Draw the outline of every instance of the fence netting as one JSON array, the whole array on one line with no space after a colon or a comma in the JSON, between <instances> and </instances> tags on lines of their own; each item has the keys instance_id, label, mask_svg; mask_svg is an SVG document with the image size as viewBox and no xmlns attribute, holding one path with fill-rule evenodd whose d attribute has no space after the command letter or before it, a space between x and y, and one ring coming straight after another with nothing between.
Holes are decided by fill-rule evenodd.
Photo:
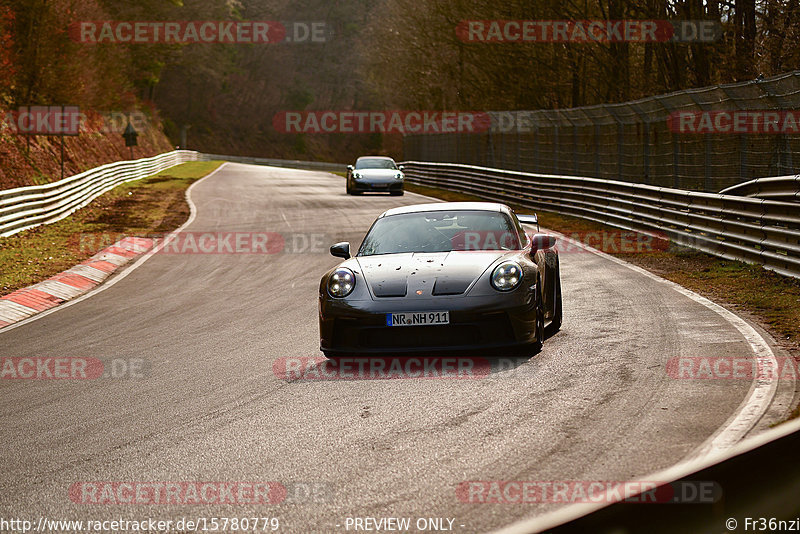
<instances>
[{"instance_id":1,"label":"fence netting","mask_svg":"<svg viewBox=\"0 0 800 534\"><path fill-rule=\"evenodd\" d=\"M677 92L623 103L554 110L489 112L492 127L480 133L433 133L404 135L404 160L459 163L539 173L592 177L692 190L714 192L753 178L796 174L800 161L800 70L775 77Z\"/></svg>"}]
</instances>

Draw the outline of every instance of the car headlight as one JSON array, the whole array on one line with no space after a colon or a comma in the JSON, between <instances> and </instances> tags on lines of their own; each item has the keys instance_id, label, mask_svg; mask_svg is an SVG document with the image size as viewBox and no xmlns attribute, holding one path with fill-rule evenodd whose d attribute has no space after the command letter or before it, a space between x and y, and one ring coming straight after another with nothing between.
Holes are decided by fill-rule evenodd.
<instances>
[{"instance_id":1,"label":"car headlight","mask_svg":"<svg viewBox=\"0 0 800 534\"><path fill-rule=\"evenodd\" d=\"M397 173L395 177L396 180L401 180L403 179L403 175L401 173Z\"/></svg>"},{"instance_id":2,"label":"car headlight","mask_svg":"<svg viewBox=\"0 0 800 534\"><path fill-rule=\"evenodd\" d=\"M353 291L355 284L355 280L354 273L348 268L341 267L336 269L328 279L328 292L332 297L339 298L345 297Z\"/></svg>"},{"instance_id":3,"label":"car headlight","mask_svg":"<svg viewBox=\"0 0 800 534\"><path fill-rule=\"evenodd\" d=\"M520 285L523 277L523 273L521 268L516 262L510 261L506 261L497 266L494 270L491 276L491 283L493 287L499 291L509 291Z\"/></svg>"},{"instance_id":4,"label":"car headlight","mask_svg":"<svg viewBox=\"0 0 800 534\"><path fill-rule=\"evenodd\" d=\"M353 174L355 180L356 179L360 179L361 177L361 175L357 172Z\"/></svg>"}]
</instances>

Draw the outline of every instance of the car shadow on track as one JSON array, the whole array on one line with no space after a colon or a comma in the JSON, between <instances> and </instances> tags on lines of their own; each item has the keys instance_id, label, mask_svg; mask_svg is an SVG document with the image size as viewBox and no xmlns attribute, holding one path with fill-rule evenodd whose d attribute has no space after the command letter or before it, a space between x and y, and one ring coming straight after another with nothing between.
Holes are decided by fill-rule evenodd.
<instances>
[{"instance_id":1,"label":"car shadow on track","mask_svg":"<svg viewBox=\"0 0 800 534\"><path fill-rule=\"evenodd\" d=\"M283 358L273 362L274 375L285 382L384 380L409 379L476 379L489 378L502 379L535 375L537 368L534 359L541 351L541 347L525 346L520 348L486 351L429 351L419 354L387 354L367 356L359 355L323 356ZM549 324L545 331L545 340L555 335L556 331Z\"/></svg>"},{"instance_id":2,"label":"car shadow on track","mask_svg":"<svg viewBox=\"0 0 800 534\"><path fill-rule=\"evenodd\" d=\"M327 357L323 356L285 359L274 364L273 371L278 378L287 382L326 381L394 380L401 379L423 380L428 379L459 379L464 380L494 378L498 379L535 372L536 366L528 365L536 354L530 352L522 354L518 351L497 352L466 355L462 353L449 353L412 355L350 356Z\"/></svg>"},{"instance_id":3,"label":"car shadow on track","mask_svg":"<svg viewBox=\"0 0 800 534\"><path fill-rule=\"evenodd\" d=\"M278 377L291 382L302 381L337 381L417 379L459 379L464 380L489 378L495 375L515 370L530 360L530 357L521 356L470 356L444 355L436 356L427 355L421 356L339 357L326 358L322 356L308 359L302 366L291 368Z\"/></svg>"}]
</instances>

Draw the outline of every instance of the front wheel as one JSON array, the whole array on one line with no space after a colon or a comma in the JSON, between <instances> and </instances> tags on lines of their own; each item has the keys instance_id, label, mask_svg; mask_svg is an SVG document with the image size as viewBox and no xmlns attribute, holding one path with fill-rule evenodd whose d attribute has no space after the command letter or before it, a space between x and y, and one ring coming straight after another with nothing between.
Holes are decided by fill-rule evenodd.
<instances>
[{"instance_id":1,"label":"front wheel","mask_svg":"<svg viewBox=\"0 0 800 534\"><path fill-rule=\"evenodd\" d=\"M539 352L542 348L544 340L544 330L545 326L544 315L544 310L542 294L542 279L538 277L537 282L535 299L536 315L535 321L536 339L533 345L534 352Z\"/></svg>"},{"instance_id":2,"label":"front wheel","mask_svg":"<svg viewBox=\"0 0 800 534\"><path fill-rule=\"evenodd\" d=\"M561 284L560 275L560 265L557 261L554 273L554 295L553 316L551 324L551 329L553 333L557 332L560 328L562 324L563 313Z\"/></svg>"},{"instance_id":3,"label":"front wheel","mask_svg":"<svg viewBox=\"0 0 800 534\"><path fill-rule=\"evenodd\" d=\"M404 195L404 191L402 190L398 190L400 191L392 191L390 192L391 196L402 196Z\"/></svg>"}]
</instances>

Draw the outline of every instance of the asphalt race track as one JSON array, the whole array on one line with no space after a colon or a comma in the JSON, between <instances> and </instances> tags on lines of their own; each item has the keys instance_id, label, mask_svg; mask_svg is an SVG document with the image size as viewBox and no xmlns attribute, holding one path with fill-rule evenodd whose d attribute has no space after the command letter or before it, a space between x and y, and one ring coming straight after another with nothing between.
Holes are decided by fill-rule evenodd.
<instances>
[{"instance_id":1,"label":"asphalt race track","mask_svg":"<svg viewBox=\"0 0 800 534\"><path fill-rule=\"evenodd\" d=\"M348 517L450 518L454 532L485 532L564 505L557 502L514 504L462 502L455 490L464 481L620 481L645 476L692 455L730 422L751 393L751 380L691 380L670 378L666 362L677 357L753 356L751 345L733 325L716 312L659 281L594 253L561 253L561 266L565 315L562 330L546 341L542 352L480 379L286 380L272 367L281 358L318 357L317 294L320 275L339 261L326 251L334 241L349 240L355 249L376 215L393 206L425 201L424 196L345 196L343 178L318 172L229 164L191 190L198 216L185 230L196 232L277 232L291 250L269 254L156 254L106 290L26 324L0 332L0 357L81 357L144 362L142 377L88 380L1 380L0 444L0 517L63 519L277 517L281 532L345 532ZM72 502L69 488L90 481L141 483L171 481L278 482L289 492L280 504L94 504ZM755 428L763 428L780 417L794 384L779 384L773 404Z\"/></svg>"}]
</instances>

